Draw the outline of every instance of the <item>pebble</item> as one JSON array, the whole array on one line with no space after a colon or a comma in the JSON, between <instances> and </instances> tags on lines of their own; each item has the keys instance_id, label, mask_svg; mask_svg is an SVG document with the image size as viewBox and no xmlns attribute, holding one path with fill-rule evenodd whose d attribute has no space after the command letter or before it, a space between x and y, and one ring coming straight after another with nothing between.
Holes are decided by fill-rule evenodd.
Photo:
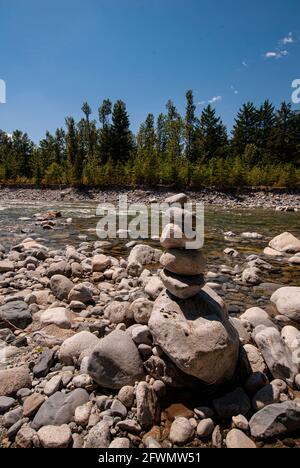
<instances>
[{"instance_id":1,"label":"pebble","mask_svg":"<svg viewBox=\"0 0 300 468\"><path fill-rule=\"evenodd\" d=\"M226 439L226 444L227 448L242 448L246 449L251 448L256 448L256 446L254 442L247 436L241 431L238 429L233 429L227 434Z\"/></svg>"},{"instance_id":2,"label":"pebble","mask_svg":"<svg viewBox=\"0 0 300 468\"><path fill-rule=\"evenodd\" d=\"M60 389L60 387L62 383L62 376L63 375L59 374L50 379L46 384L43 391L45 395L50 396Z\"/></svg>"},{"instance_id":3,"label":"pebble","mask_svg":"<svg viewBox=\"0 0 300 468\"><path fill-rule=\"evenodd\" d=\"M25 399L23 406L23 410L24 414L25 417L29 417L35 414L43 403L44 403L45 399L46 398L42 395L38 393L33 393Z\"/></svg>"},{"instance_id":4,"label":"pebble","mask_svg":"<svg viewBox=\"0 0 300 468\"><path fill-rule=\"evenodd\" d=\"M39 439L43 448L67 448L72 440L72 436L71 431L68 425L63 425L61 426L46 426L39 429L38 434Z\"/></svg>"},{"instance_id":5,"label":"pebble","mask_svg":"<svg viewBox=\"0 0 300 468\"><path fill-rule=\"evenodd\" d=\"M183 417L177 417L179 418L175 419L171 426L169 437L170 441L175 444L178 445L183 445L191 440L194 434L194 429L191 425L188 419L187 419Z\"/></svg>"},{"instance_id":6,"label":"pebble","mask_svg":"<svg viewBox=\"0 0 300 468\"><path fill-rule=\"evenodd\" d=\"M208 418L206 419L202 419L199 423L197 427L197 434L199 438L205 438L209 436L210 436L214 429L214 423L212 419Z\"/></svg>"},{"instance_id":7,"label":"pebble","mask_svg":"<svg viewBox=\"0 0 300 468\"><path fill-rule=\"evenodd\" d=\"M245 416L243 415L232 416L232 427L235 428L239 429L243 431L248 431L249 427L249 423Z\"/></svg>"},{"instance_id":8,"label":"pebble","mask_svg":"<svg viewBox=\"0 0 300 468\"><path fill-rule=\"evenodd\" d=\"M133 404L135 395L135 391L134 387L130 386L125 386L120 389L118 394L118 398L123 405L125 405L126 408L130 408Z\"/></svg>"},{"instance_id":9,"label":"pebble","mask_svg":"<svg viewBox=\"0 0 300 468\"><path fill-rule=\"evenodd\" d=\"M17 401L13 398L4 396L0 396L0 413L4 413L10 409L16 402Z\"/></svg>"}]
</instances>

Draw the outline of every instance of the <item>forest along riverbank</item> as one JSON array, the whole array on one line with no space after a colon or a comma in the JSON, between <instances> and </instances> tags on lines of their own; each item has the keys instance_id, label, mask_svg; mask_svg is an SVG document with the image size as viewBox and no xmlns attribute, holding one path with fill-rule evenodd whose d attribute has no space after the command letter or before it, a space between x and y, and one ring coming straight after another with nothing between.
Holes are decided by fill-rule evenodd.
<instances>
[{"instance_id":1,"label":"forest along riverbank","mask_svg":"<svg viewBox=\"0 0 300 468\"><path fill-rule=\"evenodd\" d=\"M49 214L49 202L26 204L11 200L1 204L0 317L0 438L2 447L162 447L191 446L226 447L300 446L300 379L299 375L300 323L300 246L299 213L260 209L234 209L211 207L206 212L206 241L203 249L204 257L195 263L194 256L187 254L183 245L161 257L163 248L172 246L167 237L145 243L99 241L90 229L95 228L95 204L53 200ZM206 373L207 364L221 360L228 372L225 379L219 367L217 377ZM199 340L195 339L197 333L209 337L207 349L203 350L205 367L197 357ZM170 319L170 329L176 322L175 348L160 331ZM220 354L217 345L222 337L227 351ZM212 313L219 326L210 331ZM194 275L185 280L187 263ZM162 307L170 313L169 319L162 312ZM196 287L197 299L192 298Z\"/></svg>"}]
</instances>

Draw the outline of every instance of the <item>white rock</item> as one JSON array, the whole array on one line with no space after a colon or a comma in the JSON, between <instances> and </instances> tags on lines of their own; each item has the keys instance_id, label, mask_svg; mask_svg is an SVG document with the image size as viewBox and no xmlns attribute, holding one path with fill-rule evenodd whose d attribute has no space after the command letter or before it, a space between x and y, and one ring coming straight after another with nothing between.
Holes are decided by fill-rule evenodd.
<instances>
[{"instance_id":1,"label":"white rock","mask_svg":"<svg viewBox=\"0 0 300 468\"><path fill-rule=\"evenodd\" d=\"M181 417L177 417L174 421L171 426L169 437L169 438L174 444L179 445L183 445L192 439L192 438L194 434L194 430L187 418Z\"/></svg>"},{"instance_id":2,"label":"white rock","mask_svg":"<svg viewBox=\"0 0 300 468\"><path fill-rule=\"evenodd\" d=\"M276 257L282 257L284 254L283 253L269 247L266 247L263 252L266 255Z\"/></svg>"},{"instance_id":3,"label":"white rock","mask_svg":"<svg viewBox=\"0 0 300 468\"><path fill-rule=\"evenodd\" d=\"M63 375L59 374L51 378L46 384L44 388L44 394L48 396L50 396L60 389L60 388L62 381L62 376Z\"/></svg>"},{"instance_id":4,"label":"white rock","mask_svg":"<svg viewBox=\"0 0 300 468\"><path fill-rule=\"evenodd\" d=\"M139 263L141 265L148 265L152 263L158 263L159 259L161 255L161 251L157 249L155 249L150 246L144 244L140 244L138 245L137 245L132 249L128 258L128 269L130 269L131 264Z\"/></svg>"},{"instance_id":5,"label":"white rock","mask_svg":"<svg viewBox=\"0 0 300 468\"><path fill-rule=\"evenodd\" d=\"M255 232L245 232L241 234L241 237L247 239L260 239L264 237L260 234Z\"/></svg>"},{"instance_id":6,"label":"white rock","mask_svg":"<svg viewBox=\"0 0 300 468\"><path fill-rule=\"evenodd\" d=\"M199 423L197 427L197 434L199 438L205 438L209 436L210 436L214 429L214 423L212 419L208 418L209 419L202 419Z\"/></svg>"},{"instance_id":7,"label":"white rock","mask_svg":"<svg viewBox=\"0 0 300 468\"><path fill-rule=\"evenodd\" d=\"M111 442L109 446L109 449L126 449L130 448L130 440L124 437L118 437Z\"/></svg>"},{"instance_id":8,"label":"white rock","mask_svg":"<svg viewBox=\"0 0 300 468\"><path fill-rule=\"evenodd\" d=\"M67 424L60 426L45 426L38 430L38 436L41 443L42 447L47 448L67 448L70 443L72 438L71 431Z\"/></svg>"},{"instance_id":9,"label":"white rock","mask_svg":"<svg viewBox=\"0 0 300 468\"><path fill-rule=\"evenodd\" d=\"M275 306L280 315L283 315L296 322L300 323L300 287L295 287L291 286L289 287L285 287L281 288L274 292L271 297L271 301Z\"/></svg>"},{"instance_id":10,"label":"white rock","mask_svg":"<svg viewBox=\"0 0 300 468\"><path fill-rule=\"evenodd\" d=\"M245 416L240 414L241 415L233 416L232 419L232 424L233 428L235 428L239 429L243 431L248 431L249 427L249 423Z\"/></svg>"},{"instance_id":11,"label":"white rock","mask_svg":"<svg viewBox=\"0 0 300 468\"><path fill-rule=\"evenodd\" d=\"M285 232L272 239L269 243L269 247L280 252L287 253L295 253L300 252L300 240L295 237L295 236L288 232Z\"/></svg>"},{"instance_id":12,"label":"white rock","mask_svg":"<svg viewBox=\"0 0 300 468\"><path fill-rule=\"evenodd\" d=\"M139 298L132 302L130 307L132 313L134 317L135 322L140 324L147 325L149 321L152 312L153 306L153 302L147 299L141 298Z\"/></svg>"},{"instance_id":13,"label":"white rock","mask_svg":"<svg viewBox=\"0 0 300 468\"><path fill-rule=\"evenodd\" d=\"M247 355L247 358L253 373L257 372L264 373L267 371L267 367L265 362L260 352L254 345L250 344L247 344L243 346L243 347Z\"/></svg>"},{"instance_id":14,"label":"white rock","mask_svg":"<svg viewBox=\"0 0 300 468\"><path fill-rule=\"evenodd\" d=\"M137 345L142 344L152 345L152 337L149 329L147 325L136 325L132 330L132 331L131 335L133 340Z\"/></svg>"},{"instance_id":15,"label":"white rock","mask_svg":"<svg viewBox=\"0 0 300 468\"><path fill-rule=\"evenodd\" d=\"M284 327L281 331L281 336L285 344L290 350L292 353L298 349L300 342L300 331L295 328L296 327L290 326L289 325Z\"/></svg>"},{"instance_id":16,"label":"white rock","mask_svg":"<svg viewBox=\"0 0 300 468\"><path fill-rule=\"evenodd\" d=\"M150 298L155 299L159 296L160 292L163 290L164 286L161 280L158 276L154 276L150 278L145 287L145 291L149 296Z\"/></svg>"},{"instance_id":17,"label":"white rock","mask_svg":"<svg viewBox=\"0 0 300 468\"><path fill-rule=\"evenodd\" d=\"M74 359L78 359L82 353L91 350L98 344L100 340L93 334L86 331L82 331L71 337L65 340L61 346L59 352L59 358L62 363L66 365L73 365Z\"/></svg>"},{"instance_id":18,"label":"white rock","mask_svg":"<svg viewBox=\"0 0 300 468\"><path fill-rule=\"evenodd\" d=\"M71 318L72 316L70 310L67 309L63 307L59 307L57 308L52 308L48 309L41 314L40 319L42 325L48 325L53 324L61 328L62 328L66 329L71 328Z\"/></svg>"},{"instance_id":19,"label":"white rock","mask_svg":"<svg viewBox=\"0 0 300 468\"><path fill-rule=\"evenodd\" d=\"M92 428L89 433L86 440L85 448L108 448L111 440L110 427L109 423L107 421L103 420L104 421L101 421Z\"/></svg>"},{"instance_id":20,"label":"white rock","mask_svg":"<svg viewBox=\"0 0 300 468\"><path fill-rule=\"evenodd\" d=\"M232 377L236 366L239 346L239 338L234 328L229 322L227 314L222 308L219 296L205 286L198 295L188 300L174 300L168 292L163 292L155 302L149 323L149 327L155 342L183 372L198 378L209 384L221 382Z\"/></svg>"},{"instance_id":21,"label":"white rock","mask_svg":"<svg viewBox=\"0 0 300 468\"><path fill-rule=\"evenodd\" d=\"M268 367L274 378L282 379L291 384L293 384L295 376L298 372L297 365L293 363L291 351L285 346L277 329L269 327L261 331L255 335L254 339L261 352Z\"/></svg>"},{"instance_id":22,"label":"white rock","mask_svg":"<svg viewBox=\"0 0 300 468\"><path fill-rule=\"evenodd\" d=\"M242 281L246 284L253 285L257 285L261 283L261 279L260 276L261 272L258 268L254 267L248 267L250 268L246 268L242 273Z\"/></svg>"},{"instance_id":23,"label":"white rock","mask_svg":"<svg viewBox=\"0 0 300 468\"><path fill-rule=\"evenodd\" d=\"M242 448L246 449L251 448L256 448L256 446L254 442L247 436L241 431L238 429L233 429L227 434L226 439L226 444L227 448Z\"/></svg>"},{"instance_id":24,"label":"white rock","mask_svg":"<svg viewBox=\"0 0 300 468\"><path fill-rule=\"evenodd\" d=\"M275 327L275 326L271 320L269 315L262 309L258 307L253 307L249 309L248 309L239 317L241 320L245 320L251 324L253 328L254 328L260 325L264 325L268 327Z\"/></svg>"},{"instance_id":25,"label":"white rock","mask_svg":"<svg viewBox=\"0 0 300 468\"><path fill-rule=\"evenodd\" d=\"M91 412L91 406L87 404L88 405L78 406L75 410L75 412L74 419L77 424L83 427L86 427L88 423Z\"/></svg>"},{"instance_id":26,"label":"white rock","mask_svg":"<svg viewBox=\"0 0 300 468\"><path fill-rule=\"evenodd\" d=\"M298 256L294 256L290 258L289 258L288 262L294 265L300 265L300 256L296 255Z\"/></svg>"}]
</instances>

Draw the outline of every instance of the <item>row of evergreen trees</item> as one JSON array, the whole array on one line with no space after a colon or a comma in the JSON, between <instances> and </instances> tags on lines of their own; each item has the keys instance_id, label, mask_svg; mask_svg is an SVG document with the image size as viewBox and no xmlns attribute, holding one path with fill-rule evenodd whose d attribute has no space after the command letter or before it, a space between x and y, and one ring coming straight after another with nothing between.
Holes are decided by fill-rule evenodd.
<instances>
[{"instance_id":1,"label":"row of evergreen trees","mask_svg":"<svg viewBox=\"0 0 300 468\"><path fill-rule=\"evenodd\" d=\"M65 119L65 128L58 128L53 136L49 131L37 146L30 140L27 134L17 130L10 136L0 130L0 182L16 183L95 185L168 185L173 184L194 188L206 186L231 187L244 185L253 186L265 185L270 186L300 187L300 114L292 110L289 104L283 103L278 110L267 100L258 108L251 102L244 104L237 114L231 136L213 107L209 104L197 117L192 90L186 92L186 109L184 117L180 115L172 101L167 101L165 114L160 114L155 122L154 115L149 113L136 136L130 131L130 123L125 103L119 100L113 105L109 99L104 100L98 111L98 122L92 118L92 110L86 102L82 107L83 117L78 123L71 116Z\"/></svg>"}]
</instances>

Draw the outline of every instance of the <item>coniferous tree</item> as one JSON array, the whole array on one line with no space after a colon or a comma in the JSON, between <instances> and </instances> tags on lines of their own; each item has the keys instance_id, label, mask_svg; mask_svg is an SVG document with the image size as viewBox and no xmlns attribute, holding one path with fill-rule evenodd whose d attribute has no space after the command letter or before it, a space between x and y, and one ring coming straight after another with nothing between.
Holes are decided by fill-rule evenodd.
<instances>
[{"instance_id":1,"label":"coniferous tree","mask_svg":"<svg viewBox=\"0 0 300 468\"><path fill-rule=\"evenodd\" d=\"M128 161L131 152L133 148L133 140L132 135L129 128L129 118L126 110L126 106L124 102L119 99L115 104L113 108L112 117L112 123L110 135L111 135L111 157L114 162L124 162Z\"/></svg>"},{"instance_id":2,"label":"coniferous tree","mask_svg":"<svg viewBox=\"0 0 300 468\"><path fill-rule=\"evenodd\" d=\"M11 157L11 161L10 170L11 174L15 177L27 178L30 179L32 175L32 159L34 148L34 144L29 138L27 134L19 130L14 131L12 136Z\"/></svg>"},{"instance_id":3,"label":"coniferous tree","mask_svg":"<svg viewBox=\"0 0 300 468\"><path fill-rule=\"evenodd\" d=\"M273 157L272 149L274 148L275 126L275 109L273 105L267 100L259 107L258 112L258 129L256 137L257 145L260 151L262 159L269 161L269 157Z\"/></svg>"},{"instance_id":4,"label":"coniferous tree","mask_svg":"<svg viewBox=\"0 0 300 468\"><path fill-rule=\"evenodd\" d=\"M258 118L258 114L257 110L252 102L248 102L242 106L237 115L233 129L233 135L231 143L232 151L234 155L239 156L243 155L248 144L249 145L257 145Z\"/></svg>"},{"instance_id":5,"label":"coniferous tree","mask_svg":"<svg viewBox=\"0 0 300 468\"><path fill-rule=\"evenodd\" d=\"M183 136L183 122L181 117L176 108L171 100L169 100L166 105L167 110L166 121L166 136L167 134L166 149L167 157L175 159L175 160L181 157L183 144L182 140Z\"/></svg>"},{"instance_id":6,"label":"coniferous tree","mask_svg":"<svg viewBox=\"0 0 300 468\"><path fill-rule=\"evenodd\" d=\"M110 117L112 113L112 102L108 99L104 99L98 111L99 113L99 120L102 127L100 130L99 145L100 160L104 165L109 158L111 154L112 149L111 144L112 143Z\"/></svg>"},{"instance_id":7,"label":"coniferous tree","mask_svg":"<svg viewBox=\"0 0 300 468\"><path fill-rule=\"evenodd\" d=\"M201 161L207 161L214 157L225 157L227 150L228 140L226 128L222 122L221 118L216 115L216 111L210 104L207 107L203 109L199 122L197 130L197 150Z\"/></svg>"},{"instance_id":8,"label":"coniferous tree","mask_svg":"<svg viewBox=\"0 0 300 468\"><path fill-rule=\"evenodd\" d=\"M165 154L166 150L167 140L166 119L165 115L161 113L159 115L157 119L156 130L156 151L158 156L162 156Z\"/></svg>"},{"instance_id":9,"label":"coniferous tree","mask_svg":"<svg viewBox=\"0 0 300 468\"><path fill-rule=\"evenodd\" d=\"M66 153L68 166L68 170L71 182L77 181L81 182L82 176L82 169L83 163L79 154L78 148L79 146L79 141L78 134L75 121L71 116L65 119L67 129L66 136Z\"/></svg>"},{"instance_id":10,"label":"coniferous tree","mask_svg":"<svg viewBox=\"0 0 300 468\"><path fill-rule=\"evenodd\" d=\"M196 156L195 145L195 130L196 118L195 113L196 107L194 104L193 94L192 90L188 90L186 94L186 110L184 126L185 134L185 153L187 160L194 161Z\"/></svg>"},{"instance_id":11,"label":"coniferous tree","mask_svg":"<svg viewBox=\"0 0 300 468\"><path fill-rule=\"evenodd\" d=\"M91 125L90 120L90 116L92 112L91 108L87 102L85 102L82 107L82 111L85 115L86 128L88 144L88 153L87 157L91 157L91 159L93 159L94 153L94 143L92 135Z\"/></svg>"},{"instance_id":12,"label":"coniferous tree","mask_svg":"<svg viewBox=\"0 0 300 468\"><path fill-rule=\"evenodd\" d=\"M291 104L283 102L278 110L277 110L275 118L275 126L274 147L273 149L275 158L279 162L296 162L297 158L297 144L300 145L300 125L298 128L298 142L297 139L297 126L296 122L297 118L295 113L292 111Z\"/></svg>"}]
</instances>

